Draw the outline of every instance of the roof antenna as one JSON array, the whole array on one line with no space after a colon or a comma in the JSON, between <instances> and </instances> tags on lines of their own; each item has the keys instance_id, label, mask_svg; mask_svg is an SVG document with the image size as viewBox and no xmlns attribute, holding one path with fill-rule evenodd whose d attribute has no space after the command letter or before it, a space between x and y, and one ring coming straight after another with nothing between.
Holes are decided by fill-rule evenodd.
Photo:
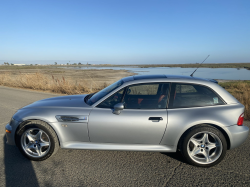
<instances>
[{"instance_id":1,"label":"roof antenna","mask_svg":"<svg viewBox=\"0 0 250 187\"><path fill-rule=\"evenodd\" d=\"M201 62L199 67L198 66L196 70L195 68L195 71L189 76L193 77L193 75L200 66L204 63L203 62L207 61L205 60L211 55L208 55L202 63Z\"/></svg>"}]
</instances>

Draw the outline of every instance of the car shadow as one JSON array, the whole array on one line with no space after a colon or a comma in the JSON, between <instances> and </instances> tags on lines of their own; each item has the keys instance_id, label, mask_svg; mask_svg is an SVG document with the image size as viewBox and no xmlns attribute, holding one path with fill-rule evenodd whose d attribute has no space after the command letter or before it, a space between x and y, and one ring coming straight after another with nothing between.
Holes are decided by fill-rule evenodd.
<instances>
[{"instance_id":1,"label":"car shadow","mask_svg":"<svg viewBox=\"0 0 250 187\"><path fill-rule=\"evenodd\" d=\"M6 142L6 137L5 135L3 139L4 149L4 158L5 172L6 186L39 186L35 172L31 161L25 158L20 152L16 146L7 145Z\"/></svg>"},{"instance_id":2,"label":"car shadow","mask_svg":"<svg viewBox=\"0 0 250 187\"><path fill-rule=\"evenodd\" d=\"M186 160L185 160L180 152L181 151L179 151L175 152L171 153L173 152L170 153L166 152L161 152L161 154L163 154L174 159L179 161L183 163L186 163L187 164Z\"/></svg>"}]
</instances>

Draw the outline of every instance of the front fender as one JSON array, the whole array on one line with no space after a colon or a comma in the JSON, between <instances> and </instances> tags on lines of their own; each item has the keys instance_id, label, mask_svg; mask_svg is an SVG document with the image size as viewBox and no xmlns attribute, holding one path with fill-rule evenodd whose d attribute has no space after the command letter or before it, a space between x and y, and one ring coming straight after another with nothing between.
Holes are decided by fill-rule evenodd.
<instances>
[{"instance_id":1,"label":"front fender","mask_svg":"<svg viewBox=\"0 0 250 187\"><path fill-rule=\"evenodd\" d=\"M15 129L13 133L17 133L16 132L20 126L22 124L27 121L34 120L38 120L43 121L50 125L54 130L59 140L61 146L64 142L71 141L89 141L87 126L87 123L71 123L59 122L56 118L57 115L84 115L89 116L90 110L91 112L90 108L81 108L77 107L77 108L73 107L57 108L55 107L51 108L47 107L45 108L26 108L16 111L18 112L13 115L13 117L17 122L18 120L18 125L14 128L12 129ZM78 134L77 136L75 135Z\"/></svg>"}]
</instances>

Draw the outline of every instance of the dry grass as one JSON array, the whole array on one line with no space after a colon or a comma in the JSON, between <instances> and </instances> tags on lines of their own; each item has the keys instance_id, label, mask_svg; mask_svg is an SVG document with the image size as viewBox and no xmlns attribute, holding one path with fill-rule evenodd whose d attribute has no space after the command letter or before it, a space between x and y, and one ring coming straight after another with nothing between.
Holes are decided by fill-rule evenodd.
<instances>
[{"instance_id":1,"label":"dry grass","mask_svg":"<svg viewBox=\"0 0 250 187\"><path fill-rule=\"evenodd\" d=\"M236 82L237 81L233 82L229 82L219 83L220 85L228 91L241 103L245 106L245 119L250 119L250 81L242 81Z\"/></svg>"},{"instance_id":2,"label":"dry grass","mask_svg":"<svg viewBox=\"0 0 250 187\"><path fill-rule=\"evenodd\" d=\"M50 76L39 73L29 74L22 74L14 75L9 73L5 73L0 75L0 85L5 86L21 88L37 90L48 91L56 93L65 94L83 94L92 93L98 91L108 85L97 85L93 80L89 81L82 81L79 83L76 81L71 81L65 80L64 76L60 79L58 78L54 78L54 75Z\"/></svg>"}]
</instances>

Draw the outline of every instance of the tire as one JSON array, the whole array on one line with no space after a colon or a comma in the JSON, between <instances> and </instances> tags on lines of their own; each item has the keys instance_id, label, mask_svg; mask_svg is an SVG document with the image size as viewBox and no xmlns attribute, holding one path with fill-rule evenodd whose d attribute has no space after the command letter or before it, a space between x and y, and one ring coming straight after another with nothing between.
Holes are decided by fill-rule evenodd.
<instances>
[{"instance_id":1,"label":"tire","mask_svg":"<svg viewBox=\"0 0 250 187\"><path fill-rule=\"evenodd\" d=\"M216 128L212 126L208 125L199 125L190 129L183 135L181 140L180 143L180 150L184 158L189 164L200 167L210 167L215 165L221 162L226 154L227 147L227 143L225 138L223 134Z\"/></svg>"},{"instance_id":2,"label":"tire","mask_svg":"<svg viewBox=\"0 0 250 187\"><path fill-rule=\"evenodd\" d=\"M52 127L45 122L38 120L32 120L22 124L16 133L16 144L19 149L24 156L29 159L35 161L42 161L47 159L58 151L59 147L59 142L56 134Z\"/></svg>"}]
</instances>

